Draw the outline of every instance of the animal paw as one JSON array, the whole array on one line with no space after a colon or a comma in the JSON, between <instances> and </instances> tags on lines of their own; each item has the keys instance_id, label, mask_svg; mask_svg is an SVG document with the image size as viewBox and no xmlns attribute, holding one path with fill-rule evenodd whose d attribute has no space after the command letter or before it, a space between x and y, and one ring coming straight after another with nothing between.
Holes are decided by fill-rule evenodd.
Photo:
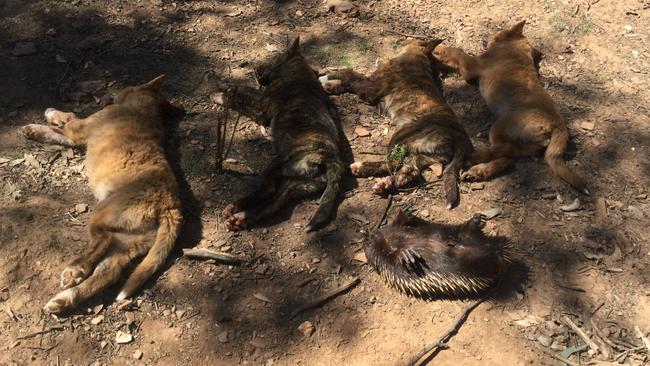
<instances>
[{"instance_id":1,"label":"animal paw","mask_svg":"<svg viewBox=\"0 0 650 366\"><path fill-rule=\"evenodd\" d=\"M460 175L462 180L469 181L481 181L486 180L488 176L488 172L486 170L485 164L480 164L473 166L467 171Z\"/></svg>"},{"instance_id":2,"label":"animal paw","mask_svg":"<svg viewBox=\"0 0 650 366\"><path fill-rule=\"evenodd\" d=\"M243 212L238 212L233 214L227 218L225 222L226 226L229 231L239 231L245 229L246 223L246 213L242 211Z\"/></svg>"},{"instance_id":3,"label":"animal paw","mask_svg":"<svg viewBox=\"0 0 650 366\"><path fill-rule=\"evenodd\" d=\"M72 265L65 268L62 273L60 283L62 289L68 289L75 286L79 284L87 277L87 273L81 266L77 265Z\"/></svg>"},{"instance_id":4,"label":"animal paw","mask_svg":"<svg viewBox=\"0 0 650 366\"><path fill-rule=\"evenodd\" d=\"M363 163L361 162L356 162L350 165L350 167L351 173L356 176L358 175L363 165Z\"/></svg>"},{"instance_id":5,"label":"animal paw","mask_svg":"<svg viewBox=\"0 0 650 366\"><path fill-rule=\"evenodd\" d=\"M223 92L219 92L219 93L212 94L211 97L212 102L218 105L224 105L224 94Z\"/></svg>"},{"instance_id":6,"label":"animal paw","mask_svg":"<svg viewBox=\"0 0 650 366\"><path fill-rule=\"evenodd\" d=\"M47 302L43 309L46 313L56 314L64 312L73 309L76 305L77 292L75 288L70 288L59 293Z\"/></svg>"},{"instance_id":7,"label":"animal paw","mask_svg":"<svg viewBox=\"0 0 650 366\"><path fill-rule=\"evenodd\" d=\"M379 180L378 181L372 188L372 189L374 193L382 195L387 193L393 190L395 186L395 183L393 177L389 176Z\"/></svg>"},{"instance_id":8,"label":"animal paw","mask_svg":"<svg viewBox=\"0 0 650 366\"><path fill-rule=\"evenodd\" d=\"M486 223L486 216L482 214L479 213L475 213L470 219L469 224L474 228L478 229L482 229L485 227Z\"/></svg>"},{"instance_id":9,"label":"animal paw","mask_svg":"<svg viewBox=\"0 0 650 366\"><path fill-rule=\"evenodd\" d=\"M340 94L344 92L342 85L342 80L330 79L329 75L325 75L318 78L324 90L329 94Z\"/></svg>"},{"instance_id":10,"label":"animal paw","mask_svg":"<svg viewBox=\"0 0 650 366\"><path fill-rule=\"evenodd\" d=\"M21 132L25 137L25 138L33 140L38 140L41 135L42 125L34 124L30 124L21 128Z\"/></svg>"},{"instance_id":11,"label":"animal paw","mask_svg":"<svg viewBox=\"0 0 650 366\"><path fill-rule=\"evenodd\" d=\"M51 125L59 127L64 127L67 123L76 118L76 114L69 112L64 112L57 110L53 108L47 108L44 113L46 121Z\"/></svg>"}]
</instances>

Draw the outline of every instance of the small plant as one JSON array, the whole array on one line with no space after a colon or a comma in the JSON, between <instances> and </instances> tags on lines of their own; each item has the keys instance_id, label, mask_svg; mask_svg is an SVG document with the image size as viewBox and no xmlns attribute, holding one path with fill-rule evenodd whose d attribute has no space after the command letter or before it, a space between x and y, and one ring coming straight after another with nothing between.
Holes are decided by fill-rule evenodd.
<instances>
[{"instance_id":1,"label":"small plant","mask_svg":"<svg viewBox=\"0 0 650 366\"><path fill-rule=\"evenodd\" d=\"M343 66L345 66L349 68L353 67L353 64L349 56L342 56L339 61L339 64Z\"/></svg>"},{"instance_id":2,"label":"small plant","mask_svg":"<svg viewBox=\"0 0 650 366\"><path fill-rule=\"evenodd\" d=\"M395 39L393 39L389 41L389 46L394 49L396 49L398 46L398 41Z\"/></svg>"},{"instance_id":3,"label":"small plant","mask_svg":"<svg viewBox=\"0 0 650 366\"><path fill-rule=\"evenodd\" d=\"M327 47L323 47L321 48L316 48L314 52L314 55L317 60L322 63L327 63L328 60L329 62L330 56L330 52L328 48Z\"/></svg>"},{"instance_id":4,"label":"small plant","mask_svg":"<svg viewBox=\"0 0 650 366\"><path fill-rule=\"evenodd\" d=\"M197 156L193 156L189 157L184 157L180 162L180 167L183 172L186 176L194 177L198 176L205 175L206 171L205 163Z\"/></svg>"},{"instance_id":5,"label":"small plant","mask_svg":"<svg viewBox=\"0 0 650 366\"><path fill-rule=\"evenodd\" d=\"M367 38L360 40L357 46L357 51L361 53L365 53L371 50L372 50L373 46L374 45L372 40L368 38Z\"/></svg>"},{"instance_id":6,"label":"small plant","mask_svg":"<svg viewBox=\"0 0 650 366\"><path fill-rule=\"evenodd\" d=\"M395 171L391 171L393 167L398 168L405 164L410 162L410 158L408 156L408 149L406 145L402 144L395 144L391 149L385 158L385 161L389 163L394 163L389 165L389 170L391 175L395 174Z\"/></svg>"},{"instance_id":7,"label":"small plant","mask_svg":"<svg viewBox=\"0 0 650 366\"><path fill-rule=\"evenodd\" d=\"M48 239L47 242L47 248L52 250L56 250L60 248L60 244L57 238L54 234L51 234Z\"/></svg>"}]
</instances>

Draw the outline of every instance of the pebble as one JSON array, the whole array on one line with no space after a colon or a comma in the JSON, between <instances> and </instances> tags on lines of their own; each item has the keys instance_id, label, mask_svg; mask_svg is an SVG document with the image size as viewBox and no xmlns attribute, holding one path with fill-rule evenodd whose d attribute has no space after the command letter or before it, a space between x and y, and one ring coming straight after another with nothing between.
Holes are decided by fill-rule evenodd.
<instances>
[{"instance_id":1,"label":"pebble","mask_svg":"<svg viewBox=\"0 0 650 366\"><path fill-rule=\"evenodd\" d=\"M34 43L32 42L25 42L23 43L17 43L12 51L12 55L15 56L19 56L17 57L31 55L37 53L37 50Z\"/></svg>"},{"instance_id":2,"label":"pebble","mask_svg":"<svg viewBox=\"0 0 650 366\"><path fill-rule=\"evenodd\" d=\"M644 218L644 213L638 207L631 205L628 206L628 210L633 216L633 217L640 220Z\"/></svg>"},{"instance_id":3,"label":"pebble","mask_svg":"<svg viewBox=\"0 0 650 366\"><path fill-rule=\"evenodd\" d=\"M90 320L91 324L96 325L100 324L104 319L105 317L102 315L98 315L100 316L94 317L91 321Z\"/></svg>"},{"instance_id":4,"label":"pebble","mask_svg":"<svg viewBox=\"0 0 650 366\"><path fill-rule=\"evenodd\" d=\"M355 134L360 137L366 137L370 135L370 132L365 128L361 127L357 127L354 131Z\"/></svg>"},{"instance_id":5,"label":"pebble","mask_svg":"<svg viewBox=\"0 0 650 366\"><path fill-rule=\"evenodd\" d=\"M355 255L353 259L356 261L363 263L367 263L367 258L364 252L362 251Z\"/></svg>"},{"instance_id":6,"label":"pebble","mask_svg":"<svg viewBox=\"0 0 650 366\"><path fill-rule=\"evenodd\" d=\"M81 203L76 205L75 206L75 211L77 214L81 214L87 212L88 209L88 205L83 203Z\"/></svg>"},{"instance_id":7,"label":"pebble","mask_svg":"<svg viewBox=\"0 0 650 366\"><path fill-rule=\"evenodd\" d=\"M224 332L219 333L217 337L219 342L223 343L227 343L228 341L228 332L226 331L222 331Z\"/></svg>"},{"instance_id":8,"label":"pebble","mask_svg":"<svg viewBox=\"0 0 650 366\"><path fill-rule=\"evenodd\" d=\"M126 333L122 331L117 331L115 338L116 343L119 344L125 344L129 343L133 341L133 336L130 334Z\"/></svg>"},{"instance_id":9,"label":"pebble","mask_svg":"<svg viewBox=\"0 0 650 366\"><path fill-rule=\"evenodd\" d=\"M586 121L582 122L581 125L580 125L582 129L590 131L595 129L595 123L593 122L588 122Z\"/></svg>"},{"instance_id":10,"label":"pebble","mask_svg":"<svg viewBox=\"0 0 650 366\"><path fill-rule=\"evenodd\" d=\"M540 335L537 339L538 342L545 347L550 347L552 343L552 339L549 337L544 335Z\"/></svg>"},{"instance_id":11,"label":"pebble","mask_svg":"<svg viewBox=\"0 0 650 366\"><path fill-rule=\"evenodd\" d=\"M420 211L419 215L424 218L428 218L430 215L429 211L427 209L423 209L425 210Z\"/></svg>"},{"instance_id":12,"label":"pebble","mask_svg":"<svg viewBox=\"0 0 650 366\"><path fill-rule=\"evenodd\" d=\"M502 209L497 207L498 208L493 208L479 213L484 216L486 220L489 220L498 216L502 214L503 210Z\"/></svg>"},{"instance_id":13,"label":"pebble","mask_svg":"<svg viewBox=\"0 0 650 366\"><path fill-rule=\"evenodd\" d=\"M298 326L298 331L302 333L305 337L309 337L315 332L315 328L311 322L309 321L305 321Z\"/></svg>"},{"instance_id":14,"label":"pebble","mask_svg":"<svg viewBox=\"0 0 650 366\"><path fill-rule=\"evenodd\" d=\"M138 360L142 358L143 354L143 353L140 349L136 350L133 354L133 358Z\"/></svg>"}]
</instances>

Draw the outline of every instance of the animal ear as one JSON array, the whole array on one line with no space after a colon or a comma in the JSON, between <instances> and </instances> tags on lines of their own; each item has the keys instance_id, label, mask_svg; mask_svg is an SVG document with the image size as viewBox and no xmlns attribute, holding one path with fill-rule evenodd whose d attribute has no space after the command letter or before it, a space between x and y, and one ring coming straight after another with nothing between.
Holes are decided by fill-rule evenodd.
<instances>
[{"instance_id":1,"label":"animal ear","mask_svg":"<svg viewBox=\"0 0 650 366\"><path fill-rule=\"evenodd\" d=\"M523 37L523 29L526 23L526 21L524 20L514 25L508 32L511 36L522 37Z\"/></svg>"},{"instance_id":2,"label":"animal ear","mask_svg":"<svg viewBox=\"0 0 650 366\"><path fill-rule=\"evenodd\" d=\"M291 55L300 54L300 37L298 36L293 39L293 40L290 44L287 50L287 53Z\"/></svg>"},{"instance_id":3,"label":"animal ear","mask_svg":"<svg viewBox=\"0 0 650 366\"><path fill-rule=\"evenodd\" d=\"M405 213L402 209L398 209L397 215L396 216L393 220L391 224L391 226L406 226L409 221L409 217L407 213Z\"/></svg>"},{"instance_id":4,"label":"animal ear","mask_svg":"<svg viewBox=\"0 0 650 366\"><path fill-rule=\"evenodd\" d=\"M424 45L425 47L425 53L432 53L436 46L442 43L444 41L440 39L434 39L436 40L426 41Z\"/></svg>"},{"instance_id":5,"label":"animal ear","mask_svg":"<svg viewBox=\"0 0 650 366\"><path fill-rule=\"evenodd\" d=\"M155 78L148 82L142 85L143 86L140 87L154 90L158 90L165 76L163 73Z\"/></svg>"}]
</instances>

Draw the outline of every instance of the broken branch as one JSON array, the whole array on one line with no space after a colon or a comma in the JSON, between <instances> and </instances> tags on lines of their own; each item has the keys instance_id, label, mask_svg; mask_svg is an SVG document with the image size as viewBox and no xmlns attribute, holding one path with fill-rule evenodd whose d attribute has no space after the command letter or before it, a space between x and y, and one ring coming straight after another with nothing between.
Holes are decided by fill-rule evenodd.
<instances>
[{"instance_id":1,"label":"broken branch","mask_svg":"<svg viewBox=\"0 0 650 366\"><path fill-rule=\"evenodd\" d=\"M229 254L200 249L183 249L183 254L185 257L197 259L212 259L219 262L226 264L238 264L242 261L238 258Z\"/></svg>"},{"instance_id":2,"label":"broken branch","mask_svg":"<svg viewBox=\"0 0 650 366\"><path fill-rule=\"evenodd\" d=\"M435 349L447 348L447 343L451 338L451 337L457 333L460 328L464 323L471 312L474 309L484 301L485 297L479 299L468 305L457 319L453 326L449 330L439 337L437 341L429 345L424 348L415 356L408 362L407 366L412 366L416 365L419 360L424 356Z\"/></svg>"},{"instance_id":3,"label":"broken branch","mask_svg":"<svg viewBox=\"0 0 650 366\"><path fill-rule=\"evenodd\" d=\"M17 337L16 340L22 340L34 337L39 335L48 333L54 331L62 330L65 328L62 326L52 326L48 328L43 330L27 334L27 335Z\"/></svg>"},{"instance_id":4,"label":"broken branch","mask_svg":"<svg viewBox=\"0 0 650 366\"><path fill-rule=\"evenodd\" d=\"M583 339L590 349L597 353L599 352L599 349L595 342L593 342L587 334L580 328L569 318L566 316L564 316L563 320L579 337Z\"/></svg>"},{"instance_id":5,"label":"broken branch","mask_svg":"<svg viewBox=\"0 0 650 366\"><path fill-rule=\"evenodd\" d=\"M360 279L356 277L351 280L343 285L318 297L312 301L309 302L299 307L292 312L290 316L290 320L294 318L298 315L306 311L319 306L336 297L346 292L355 286L360 283Z\"/></svg>"}]
</instances>

